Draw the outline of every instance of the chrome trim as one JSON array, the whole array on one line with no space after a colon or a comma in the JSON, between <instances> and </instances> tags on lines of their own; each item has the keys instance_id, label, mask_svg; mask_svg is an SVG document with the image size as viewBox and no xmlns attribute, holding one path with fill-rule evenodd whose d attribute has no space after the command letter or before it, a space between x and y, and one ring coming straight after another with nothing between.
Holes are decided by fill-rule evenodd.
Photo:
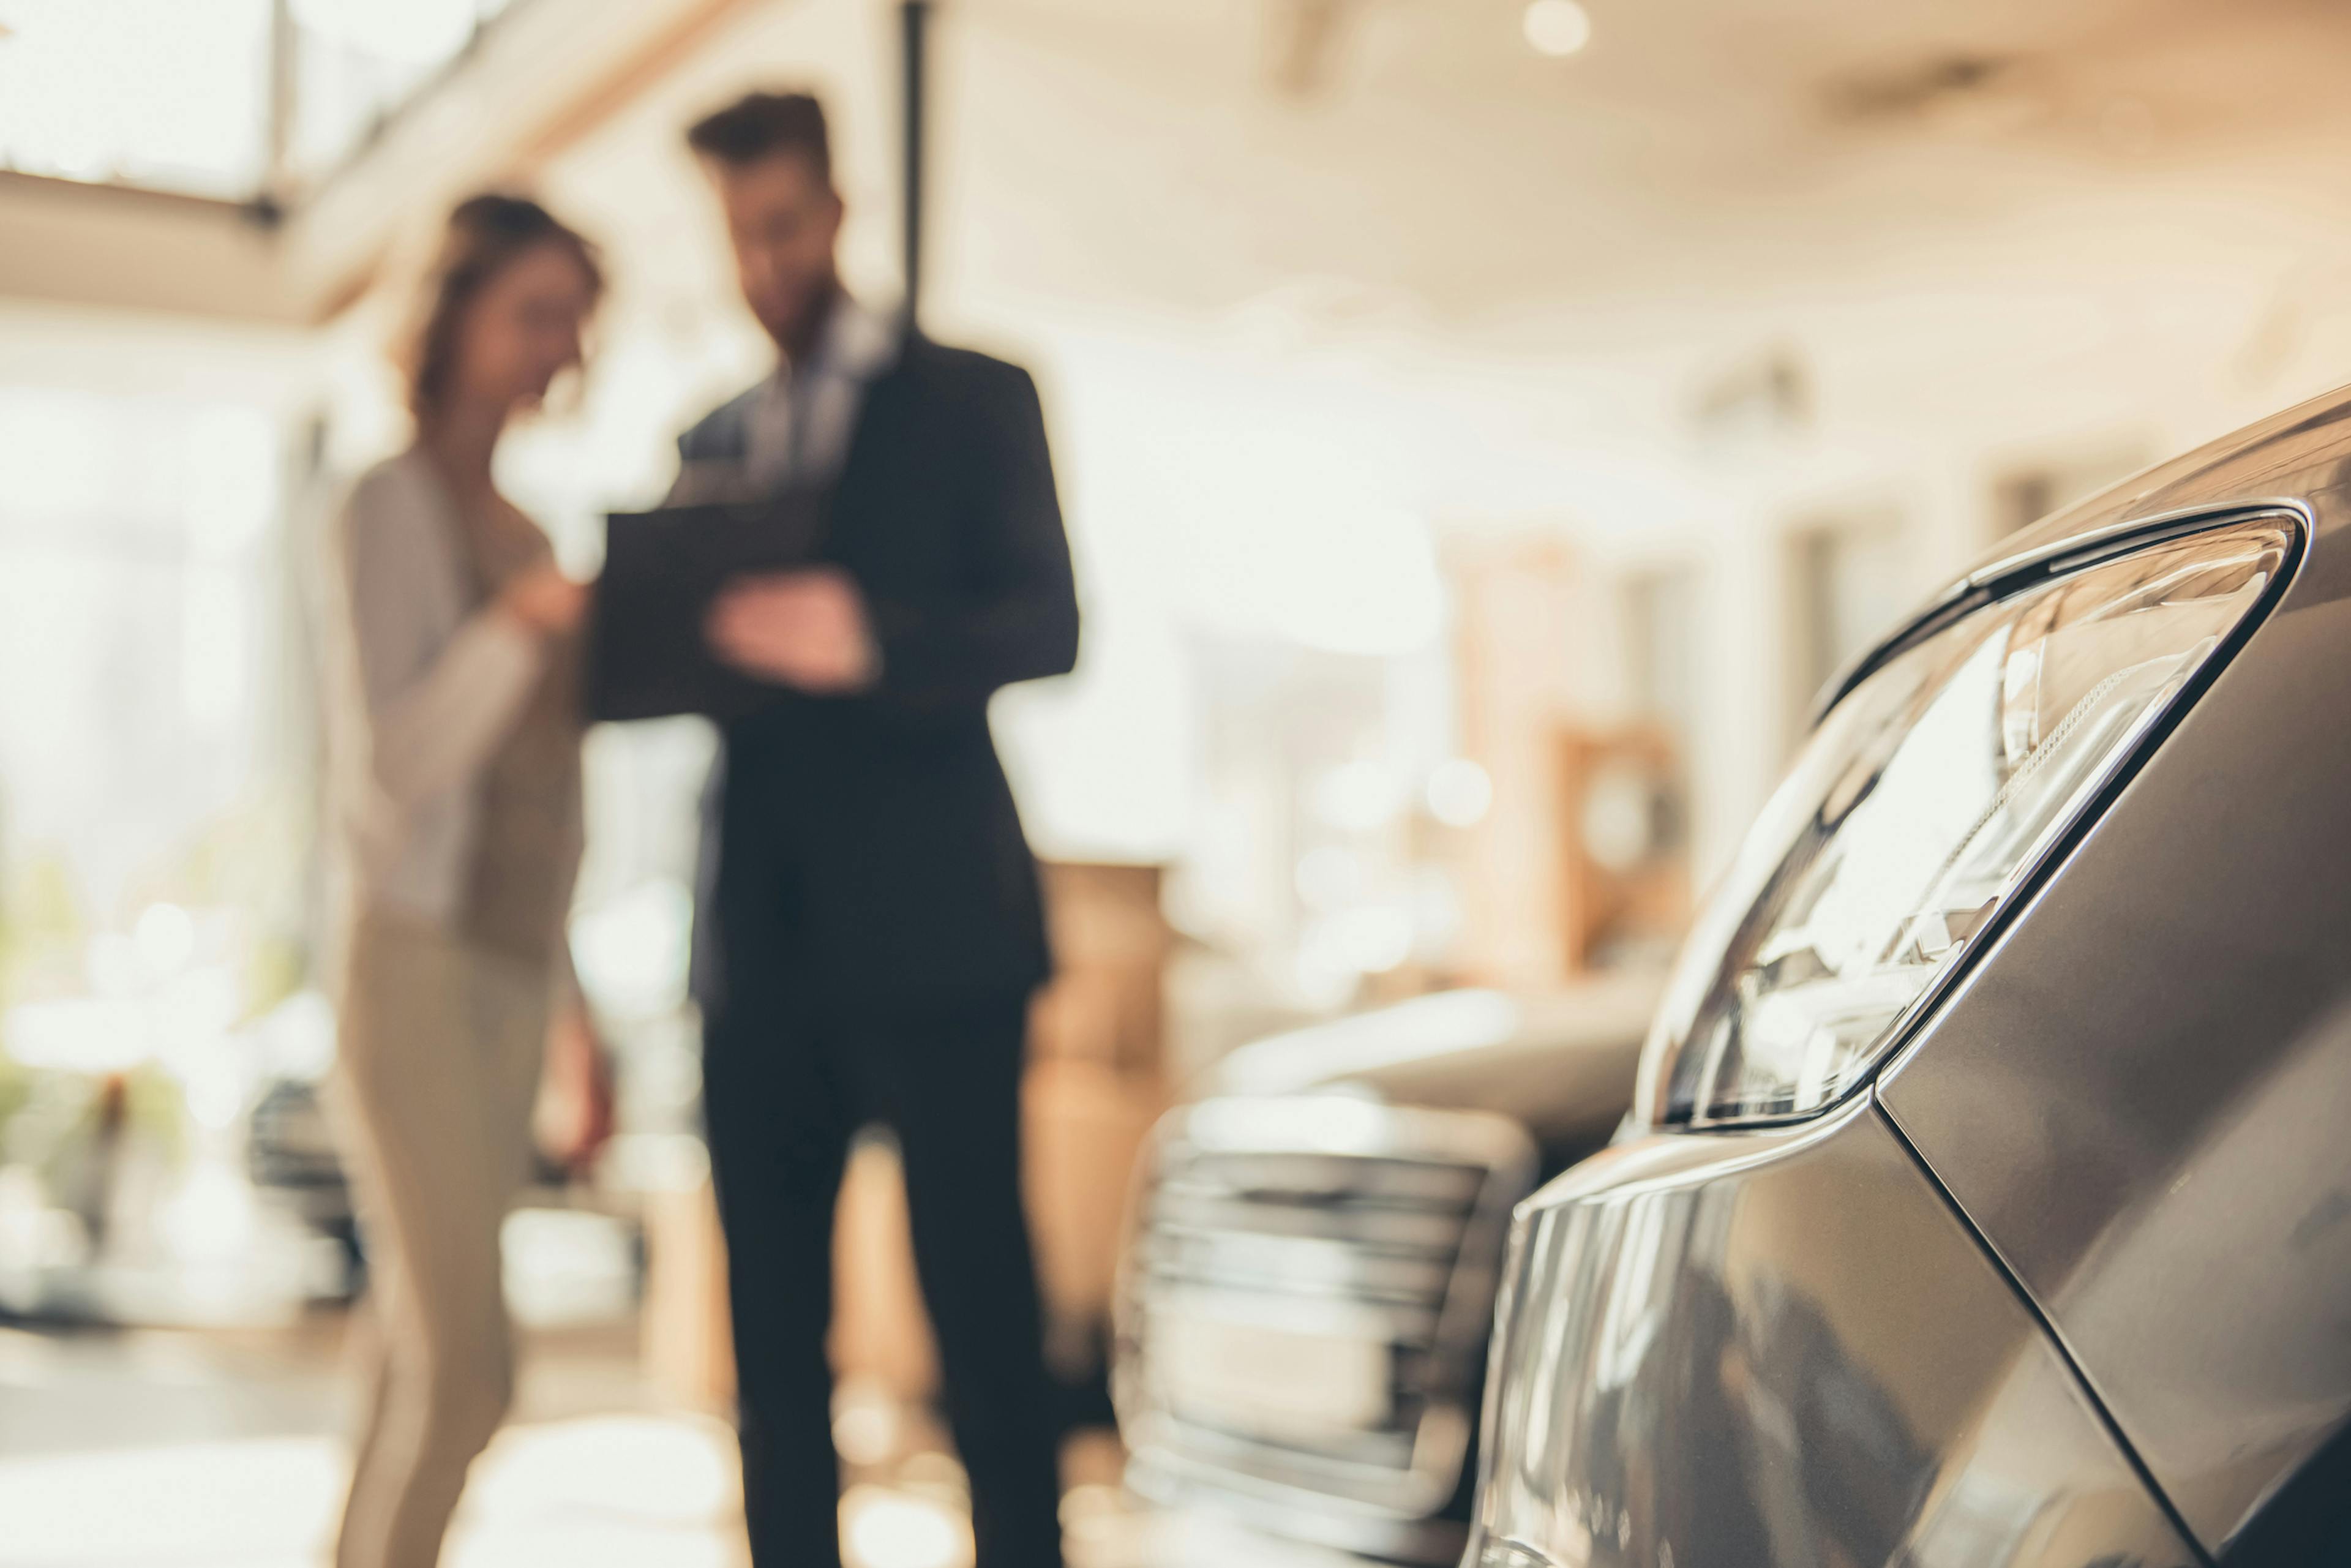
<instances>
[{"instance_id":1,"label":"chrome trim","mask_svg":"<svg viewBox=\"0 0 2351 1568\"><path fill-rule=\"evenodd\" d=\"M1194 1473L1138 1458L1130 1468L1126 1481L1136 1495L1152 1503L1173 1510L1201 1504L1241 1524L1286 1540L1379 1560L1452 1568L1460 1561L1469 1533L1467 1522L1432 1518L1407 1519L1346 1510L1327 1495L1215 1471Z\"/></svg>"},{"instance_id":2,"label":"chrome trim","mask_svg":"<svg viewBox=\"0 0 2351 1568\"><path fill-rule=\"evenodd\" d=\"M2249 520L2255 516L2283 512L2299 519L2305 529L2315 529L2317 518L2306 502L2294 497L2248 497L2220 503L2203 503L2109 523L2005 556L1971 570L1961 580L1964 589L1985 588L2032 568L2065 562L2067 570L2089 564L2089 559L2073 562L2069 558L2103 556L2108 548L2153 541L2153 537L2169 530L2186 531L2225 521Z\"/></svg>"},{"instance_id":3,"label":"chrome trim","mask_svg":"<svg viewBox=\"0 0 2351 1568\"><path fill-rule=\"evenodd\" d=\"M2002 557L1964 573L1923 607L1837 671L1813 698L1806 727L1813 729L1853 687L1901 649L1966 606L1979 593L1988 602L2024 586L2010 580L2037 569L2080 570L2116 550L2220 524L2284 513L2300 524L2304 542L2317 530L2317 516L2305 500L2278 496L2200 504L2102 525Z\"/></svg>"},{"instance_id":4,"label":"chrome trim","mask_svg":"<svg viewBox=\"0 0 2351 1568\"><path fill-rule=\"evenodd\" d=\"M1163 1117L1139 1165L1115 1305L1117 1351L1113 1386L1137 1489L1147 1494L1179 1482L1188 1495L1228 1496L1326 1521L1338 1515L1373 1523L1427 1520L1453 1499L1461 1480L1480 1389L1475 1385L1510 1211L1536 1176L1537 1151L1520 1125L1500 1115L1385 1105L1343 1093L1210 1099ZM1190 1423L1160 1404L1149 1363L1149 1314L1195 1291L1252 1301L1251 1312L1297 1331L1332 1323L1342 1302L1354 1322L1384 1320L1410 1395L1394 1427L1338 1434L1324 1447ZM1263 1189L1336 1200L1319 1209L1220 1188L1209 1175L1216 1168L1270 1184ZM1309 1539L1320 1529L1302 1521L1293 1533ZM1388 1235L1377 1232L1387 1218L1404 1222Z\"/></svg>"},{"instance_id":5,"label":"chrome trim","mask_svg":"<svg viewBox=\"0 0 2351 1568\"><path fill-rule=\"evenodd\" d=\"M1641 1132L1731 1132L1795 1126L1827 1113L1872 1088L1881 1075L1898 1069L1944 1007L2034 902L2085 836L2275 610L2308 556L2313 527L2310 509L2300 502L2267 502L2194 508L2140 520L2126 530L2104 529L2067 540L2063 549L2029 552L2031 565L2063 564L2066 571L2088 567L2131 548L2220 526L2276 518L2288 524L2286 549L2276 576L2175 695L2171 695L2103 766L2091 787L2037 852L2020 866L2016 883L1957 959L1938 971L1889 1025L1876 1061L1828 1103L1807 1111L1652 1123L1637 1100L1633 1111ZM1971 612L2028 586L2012 580L2027 565L1970 590L1988 593L1994 580L2009 586L1986 600L1953 599L1946 605ZM1915 632L1884 645L1889 653Z\"/></svg>"}]
</instances>

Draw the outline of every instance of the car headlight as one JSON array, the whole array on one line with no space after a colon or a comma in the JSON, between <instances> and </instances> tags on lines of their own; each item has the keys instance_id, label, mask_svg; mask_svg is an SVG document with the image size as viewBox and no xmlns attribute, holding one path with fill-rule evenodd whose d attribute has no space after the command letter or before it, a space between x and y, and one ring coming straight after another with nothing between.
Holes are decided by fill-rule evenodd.
<instances>
[{"instance_id":1,"label":"car headlight","mask_svg":"<svg viewBox=\"0 0 2351 1568\"><path fill-rule=\"evenodd\" d=\"M1645 1050L1635 1111L1651 1124L1716 1124L1799 1117L1823 1110L1876 1066L2023 886L2278 580L2294 543L2293 524L2273 514L2205 528L2065 570L2062 560L1980 589L1895 647L1837 702L1809 738L1752 828L1683 951Z\"/></svg>"}]
</instances>

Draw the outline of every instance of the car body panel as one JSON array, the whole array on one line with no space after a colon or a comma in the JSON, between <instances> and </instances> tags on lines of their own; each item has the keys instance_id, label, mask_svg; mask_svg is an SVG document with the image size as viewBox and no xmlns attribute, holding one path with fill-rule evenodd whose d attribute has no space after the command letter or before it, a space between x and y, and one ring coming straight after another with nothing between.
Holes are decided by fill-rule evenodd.
<instances>
[{"instance_id":1,"label":"car body panel","mask_svg":"<svg viewBox=\"0 0 2351 1568\"><path fill-rule=\"evenodd\" d=\"M1497 1353L1548 1365L1489 1392L1488 1464L1469 1562L1489 1568L1907 1563L1925 1568L2082 1568L2121 1562L2167 1568L2197 1563L2025 1306L1866 1096L1813 1124L1735 1134L1664 1134L1625 1143L1585 1162L1525 1202L1499 1316Z\"/></svg>"},{"instance_id":2,"label":"car body panel","mask_svg":"<svg viewBox=\"0 0 2351 1568\"><path fill-rule=\"evenodd\" d=\"M2317 524L2283 600L1882 1080L1886 1110L2046 1316L2109 1413L2208 1550L2224 1552L2267 1497L2351 1417L2351 1141L2341 1134L2351 1085L2351 516L2334 481L2351 448L2337 405L2282 420L2279 450L2256 447L2197 471L2162 492L2179 504L2227 504L2231 483L2257 497L2294 494Z\"/></svg>"},{"instance_id":3,"label":"car body panel","mask_svg":"<svg viewBox=\"0 0 2351 1568\"><path fill-rule=\"evenodd\" d=\"M2351 388L2319 396L2162 463L2055 513L1991 547L1974 565L1970 576L1983 576L2005 558L2095 538L2105 528L2193 507L2309 496L2333 488L2343 477L2335 471L2351 449Z\"/></svg>"},{"instance_id":4,"label":"car body panel","mask_svg":"<svg viewBox=\"0 0 2351 1568\"><path fill-rule=\"evenodd\" d=\"M1470 1562L1478 1568L1851 1564L1857 1568L2179 1568L2241 1556L2294 1509L2264 1506L2339 1486L2351 1395L2351 396L2333 394L2157 467L2006 541L1931 601L1915 628L2087 551L2248 512L2285 510L2301 519L2301 549L2264 614L1985 937L1884 1071L1825 1115L1777 1127L1625 1134L1521 1204L1498 1326ZM1545 1090L1573 1081L1570 1111L1629 1073L1596 1035L1570 1074L1489 1001L1456 1001L1411 1015L1386 1037L1308 1031L1235 1056L1224 1092L1353 1092L1372 1102L1520 1114L1574 1134L1542 1138L1549 1169L1594 1132L1547 1106Z\"/></svg>"}]
</instances>

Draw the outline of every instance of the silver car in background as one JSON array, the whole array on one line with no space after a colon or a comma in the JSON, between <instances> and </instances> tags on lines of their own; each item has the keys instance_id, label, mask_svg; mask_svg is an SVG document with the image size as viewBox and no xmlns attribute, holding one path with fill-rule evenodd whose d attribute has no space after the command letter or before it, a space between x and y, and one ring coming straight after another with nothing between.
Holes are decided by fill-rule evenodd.
<instances>
[{"instance_id":1,"label":"silver car in background","mask_svg":"<svg viewBox=\"0 0 2351 1568\"><path fill-rule=\"evenodd\" d=\"M1467 1568L2179 1568L2351 1562L2351 396L2335 395L2169 464L2043 523L1962 580L1843 679L1692 936L1650 1033L1626 1130L1517 1207L1500 1291Z\"/></svg>"},{"instance_id":2,"label":"silver car in background","mask_svg":"<svg viewBox=\"0 0 2351 1568\"><path fill-rule=\"evenodd\" d=\"M1473 1431L1510 1210L1541 1181L1605 1145L1630 1103L1643 1032L1658 994L1656 977L1625 976L1544 997L1456 990L1258 1041L1224 1059L1202 1100L1172 1112L1156 1129L1142 1161L1119 1296L1114 1387L1134 1490L1181 1514L1241 1527L1248 1549L1278 1563L1297 1560L1284 1543L1306 1542L1378 1561L1453 1568L1466 1541Z\"/></svg>"}]
</instances>

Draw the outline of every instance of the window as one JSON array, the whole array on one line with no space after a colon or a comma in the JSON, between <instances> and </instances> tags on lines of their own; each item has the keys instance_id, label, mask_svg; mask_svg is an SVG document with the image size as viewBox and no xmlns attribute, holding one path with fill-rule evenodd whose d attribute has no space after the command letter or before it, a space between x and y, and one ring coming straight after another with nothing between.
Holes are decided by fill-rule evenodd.
<instances>
[{"instance_id":1,"label":"window","mask_svg":"<svg viewBox=\"0 0 2351 1568\"><path fill-rule=\"evenodd\" d=\"M0 0L0 168L88 182L129 183L214 197L245 198L261 190L266 173L270 90L271 0Z\"/></svg>"},{"instance_id":2,"label":"window","mask_svg":"<svg viewBox=\"0 0 2351 1568\"><path fill-rule=\"evenodd\" d=\"M106 1071L214 1043L232 1026L277 1000L296 971L307 835L308 712L286 579L282 446L274 411L265 404L0 384L0 1044L17 1065Z\"/></svg>"},{"instance_id":3,"label":"window","mask_svg":"<svg viewBox=\"0 0 2351 1568\"><path fill-rule=\"evenodd\" d=\"M295 96L287 147L287 172L297 183L313 183L363 145L407 99L470 46L480 27L507 8L510 0L292 0L295 43Z\"/></svg>"},{"instance_id":4,"label":"window","mask_svg":"<svg viewBox=\"0 0 2351 1568\"><path fill-rule=\"evenodd\" d=\"M238 201L314 184L361 145L422 87L460 55L514 0L0 0L0 169L85 182L112 183ZM287 48L281 88L277 48Z\"/></svg>"}]
</instances>

